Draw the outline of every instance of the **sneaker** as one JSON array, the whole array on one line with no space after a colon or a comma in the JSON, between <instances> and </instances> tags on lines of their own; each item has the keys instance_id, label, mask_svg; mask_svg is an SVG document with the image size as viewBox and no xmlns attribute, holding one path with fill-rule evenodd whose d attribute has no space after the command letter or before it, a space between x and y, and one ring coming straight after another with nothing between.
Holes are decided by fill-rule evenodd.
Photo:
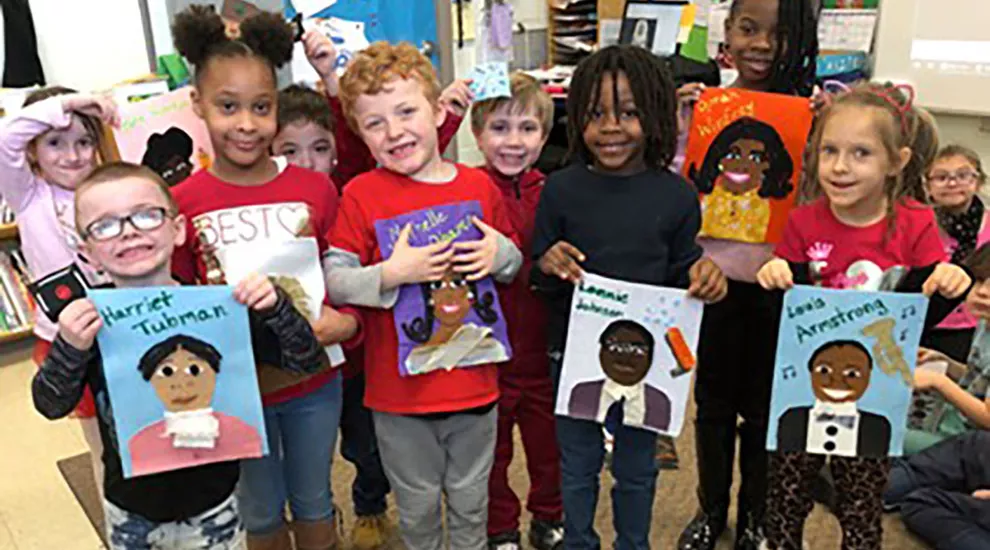
<instances>
[{"instance_id":1,"label":"sneaker","mask_svg":"<svg viewBox=\"0 0 990 550\"><path fill-rule=\"evenodd\" d=\"M380 514L371 516L358 516L352 529L351 538L352 547L356 550L375 550L386 546L389 540L391 529L385 514Z\"/></svg>"},{"instance_id":2,"label":"sneaker","mask_svg":"<svg viewBox=\"0 0 990 550\"><path fill-rule=\"evenodd\" d=\"M719 523L700 510L695 517L683 531L677 543L677 550L714 550L718 539L721 535L725 527L724 522Z\"/></svg>"},{"instance_id":3,"label":"sneaker","mask_svg":"<svg viewBox=\"0 0 990 550\"><path fill-rule=\"evenodd\" d=\"M739 532L735 541L734 550L758 550L763 546L765 538L763 535L762 530L758 528L747 527Z\"/></svg>"},{"instance_id":4,"label":"sneaker","mask_svg":"<svg viewBox=\"0 0 990 550\"><path fill-rule=\"evenodd\" d=\"M529 541L533 548L537 550L557 550L563 547L564 533L563 523L556 521L532 520L529 533Z\"/></svg>"},{"instance_id":5,"label":"sneaker","mask_svg":"<svg viewBox=\"0 0 990 550\"><path fill-rule=\"evenodd\" d=\"M520 535L518 531L513 531L492 536L488 538L488 550L521 550L520 539Z\"/></svg>"}]
</instances>

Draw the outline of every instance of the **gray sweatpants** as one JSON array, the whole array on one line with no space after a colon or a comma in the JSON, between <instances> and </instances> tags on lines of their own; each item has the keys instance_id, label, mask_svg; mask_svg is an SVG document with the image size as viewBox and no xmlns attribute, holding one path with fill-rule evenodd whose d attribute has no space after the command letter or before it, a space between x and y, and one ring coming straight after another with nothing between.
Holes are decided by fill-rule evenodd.
<instances>
[{"instance_id":1,"label":"gray sweatpants","mask_svg":"<svg viewBox=\"0 0 990 550\"><path fill-rule=\"evenodd\" d=\"M439 550L443 549L442 496L446 496L446 522L449 535L449 548L459 550L485 550L487 546L488 481L494 458L497 413L494 409L485 414L457 414L441 419L428 419L374 412L375 427L382 463L395 495L402 539L409 550Z\"/></svg>"}]
</instances>

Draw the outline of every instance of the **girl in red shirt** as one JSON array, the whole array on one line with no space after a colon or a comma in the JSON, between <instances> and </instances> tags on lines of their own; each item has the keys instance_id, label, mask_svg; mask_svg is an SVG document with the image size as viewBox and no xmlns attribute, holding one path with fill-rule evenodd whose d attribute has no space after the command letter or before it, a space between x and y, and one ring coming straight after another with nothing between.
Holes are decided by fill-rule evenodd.
<instances>
[{"instance_id":1,"label":"girl in red shirt","mask_svg":"<svg viewBox=\"0 0 990 550\"><path fill-rule=\"evenodd\" d=\"M928 296L938 293L949 299L958 298L970 289L971 279L962 268L948 263L932 210L905 196L905 169L912 157L912 144L920 124L911 104L913 89L866 85L838 98L823 114L812 140L809 173L817 175L822 197L793 211L774 257L760 269L756 279L766 289L788 289L796 282L812 282L831 288L878 290L885 269L899 265L927 275L921 289ZM840 503L834 509L843 528L843 549L879 550L881 546L882 495L889 467L888 458L831 456L831 466ZM776 452L771 457L766 523L767 548L774 550L801 550L804 520L813 506L810 484L826 461L824 455Z\"/></svg>"}]
</instances>

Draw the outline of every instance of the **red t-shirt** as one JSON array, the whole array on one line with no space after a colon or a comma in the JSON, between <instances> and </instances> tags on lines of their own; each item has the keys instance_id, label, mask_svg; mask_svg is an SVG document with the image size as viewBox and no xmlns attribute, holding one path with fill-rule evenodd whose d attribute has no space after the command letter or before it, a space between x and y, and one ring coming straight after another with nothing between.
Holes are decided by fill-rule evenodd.
<instances>
[{"instance_id":1,"label":"red t-shirt","mask_svg":"<svg viewBox=\"0 0 990 550\"><path fill-rule=\"evenodd\" d=\"M336 219L338 198L336 190L327 175L290 165L283 170L271 182L255 186L236 185L223 181L207 171L199 171L172 189L180 211L187 219L187 243L173 255L173 273L181 280L198 284L223 284L222 248L251 243L251 252L262 253L279 243L296 239L315 238L321 258L327 249L326 235ZM264 393L263 398L264 405L272 405L306 394L323 386L336 375L336 369L328 369L295 385Z\"/></svg>"},{"instance_id":2,"label":"red t-shirt","mask_svg":"<svg viewBox=\"0 0 990 550\"><path fill-rule=\"evenodd\" d=\"M774 251L778 257L796 263L809 263L813 276L823 287L877 290L883 271L895 265L903 265L911 268L922 267L947 260L947 254L939 236L936 220L932 209L910 199L895 205L896 224L890 229L887 218L867 227L853 227L838 221L824 198L792 210L781 240Z\"/></svg>"},{"instance_id":3,"label":"red t-shirt","mask_svg":"<svg viewBox=\"0 0 990 550\"><path fill-rule=\"evenodd\" d=\"M484 221L518 244L499 191L483 171L456 164L458 172L454 180L443 184L422 183L384 169L376 169L356 177L344 189L337 221L330 239L333 248L357 255L362 266L376 265L383 260L374 225L377 220L387 220L406 213L439 205L468 201L479 201ZM454 412L483 407L496 401L499 397L496 366L492 364L468 367L404 377L399 375L398 340L391 309L361 308L364 333L364 364L366 380L365 403L370 409L396 414L422 414Z\"/></svg>"}]
</instances>

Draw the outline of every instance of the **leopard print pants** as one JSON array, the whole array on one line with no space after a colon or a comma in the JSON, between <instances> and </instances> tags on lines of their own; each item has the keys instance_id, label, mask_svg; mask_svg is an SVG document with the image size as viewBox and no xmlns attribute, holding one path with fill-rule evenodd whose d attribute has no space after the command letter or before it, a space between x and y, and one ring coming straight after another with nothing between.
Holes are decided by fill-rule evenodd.
<instances>
[{"instance_id":1,"label":"leopard print pants","mask_svg":"<svg viewBox=\"0 0 990 550\"><path fill-rule=\"evenodd\" d=\"M883 494L887 481L889 466L889 458L832 456L830 462L837 498L835 511L843 532L842 550L880 550L882 537ZM826 456L803 453L771 453L766 523L767 546L772 550L801 550L804 523L813 506L812 485L826 461Z\"/></svg>"}]
</instances>

